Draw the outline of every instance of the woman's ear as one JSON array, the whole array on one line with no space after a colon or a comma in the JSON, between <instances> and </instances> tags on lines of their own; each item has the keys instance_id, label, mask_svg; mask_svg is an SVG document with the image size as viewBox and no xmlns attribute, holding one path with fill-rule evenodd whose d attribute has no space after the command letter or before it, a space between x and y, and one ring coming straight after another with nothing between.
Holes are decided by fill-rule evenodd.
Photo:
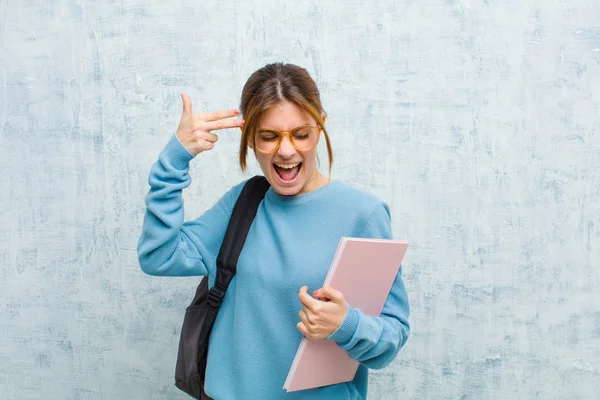
<instances>
[{"instance_id":1,"label":"woman's ear","mask_svg":"<svg viewBox=\"0 0 600 400\"><path fill-rule=\"evenodd\" d=\"M323 115L321 116L323 124L325 124L325 122L327 118L327 116L325 115Z\"/></svg>"},{"instance_id":2,"label":"woman's ear","mask_svg":"<svg viewBox=\"0 0 600 400\"><path fill-rule=\"evenodd\" d=\"M253 145L250 135L247 139L247 145L249 149L253 150L254 148L253 149Z\"/></svg>"}]
</instances>

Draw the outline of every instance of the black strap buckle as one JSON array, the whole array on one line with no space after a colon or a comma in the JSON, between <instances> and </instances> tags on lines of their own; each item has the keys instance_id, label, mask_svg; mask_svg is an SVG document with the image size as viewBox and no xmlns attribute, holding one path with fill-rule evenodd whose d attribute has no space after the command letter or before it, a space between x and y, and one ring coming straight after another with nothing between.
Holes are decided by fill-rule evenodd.
<instances>
[{"instance_id":1,"label":"black strap buckle","mask_svg":"<svg viewBox=\"0 0 600 400\"><path fill-rule=\"evenodd\" d=\"M221 289L215 286L210 289L208 295L208 303L211 307L215 308L220 306L223 297L225 292Z\"/></svg>"}]
</instances>

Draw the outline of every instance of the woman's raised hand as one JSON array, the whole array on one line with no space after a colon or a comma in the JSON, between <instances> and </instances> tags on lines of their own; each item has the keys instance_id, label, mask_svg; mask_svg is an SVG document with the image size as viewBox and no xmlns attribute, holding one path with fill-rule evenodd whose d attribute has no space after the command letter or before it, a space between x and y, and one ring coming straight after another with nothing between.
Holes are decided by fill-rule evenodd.
<instances>
[{"instance_id":1,"label":"woman's raised hand","mask_svg":"<svg viewBox=\"0 0 600 400\"><path fill-rule=\"evenodd\" d=\"M244 121L239 119L226 119L240 114L237 109L208 112L203 112L196 114L192 114L192 103L190 97L185 93L181 95L183 103L183 110L181 120L176 135L179 140L189 152L195 156L200 153L207 150L211 150L219 137L211 131L231 128L238 128L243 126Z\"/></svg>"}]
</instances>

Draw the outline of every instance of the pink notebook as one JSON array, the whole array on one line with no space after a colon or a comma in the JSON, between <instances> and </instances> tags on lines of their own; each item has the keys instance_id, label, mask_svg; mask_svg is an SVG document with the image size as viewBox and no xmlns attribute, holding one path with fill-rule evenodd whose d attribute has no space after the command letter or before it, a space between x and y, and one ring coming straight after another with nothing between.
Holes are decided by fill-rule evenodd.
<instances>
[{"instance_id":1,"label":"pink notebook","mask_svg":"<svg viewBox=\"0 0 600 400\"><path fill-rule=\"evenodd\" d=\"M343 237L340 241L328 274L324 283L343 293L349 305L359 309L363 314L377 316L379 315L388 296L392 285L396 277L408 246L407 241L378 239L349 238ZM359 364L348 356L335 342L326 340L311 340L303 338L294 359L283 388L289 392L330 385L353 380Z\"/></svg>"}]
</instances>

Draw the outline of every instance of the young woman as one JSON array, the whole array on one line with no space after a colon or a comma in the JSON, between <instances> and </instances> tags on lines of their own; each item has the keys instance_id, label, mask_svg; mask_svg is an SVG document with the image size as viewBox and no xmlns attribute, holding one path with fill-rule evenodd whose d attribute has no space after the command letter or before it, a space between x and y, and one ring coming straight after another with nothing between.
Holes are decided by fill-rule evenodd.
<instances>
[{"instance_id":1,"label":"young woman","mask_svg":"<svg viewBox=\"0 0 600 400\"><path fill-rule=\"evenodd\" d=\"M238 262L237 272L226 293L213 328L208 353L205 392L214 399L366 399L369 369L381 369L393 360L409 336L409 305L400 269L380 317L366 316L346 302L343 294L330 287L321 287L341 236L376 238L392 238L390 210L386 204L375 196L322 174L317 165L317 145L323 136L327 146L330 169L333 157L318 89L307 71L295 65L277 63L268 65L253 73L243 88L240 111L243 119L230 119L240 113L236 110L193 113L191 99L183 93L183 112L177 132L171 137L150 172L146 211L138 251L141 268L146 274L166 276L208 276L210 285L214 283L217 256L235 203L245 181L234 186L223 195L218 202L195 220L184 222L182 190L190 185L189 162L203 152L213 149L218 138L214 131L227 128L241 128L239 160L242 170L246 169L247 149L253 151L265 177L271 185L259 207ZM282 388L303 334L309 339L332 340L361 364L353 382L288 393Z\"/></svg>"}]
</instances>

